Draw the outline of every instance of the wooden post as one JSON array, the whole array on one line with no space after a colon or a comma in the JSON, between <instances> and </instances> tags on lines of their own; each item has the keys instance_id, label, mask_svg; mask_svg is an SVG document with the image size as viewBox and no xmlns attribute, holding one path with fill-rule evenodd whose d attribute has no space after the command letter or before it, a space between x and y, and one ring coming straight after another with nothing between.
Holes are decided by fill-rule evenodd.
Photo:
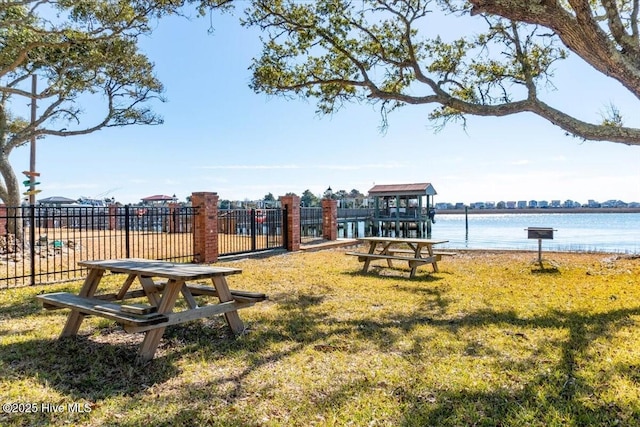
<instances>
[{"instance_id":1,"label":"wooden post","mask_svg":"<svg viewBox=\"0 0 640 427\"><path fill-rule=\"evenodd\" d=\"M465 240L468 240L468 228L469 230L468 221L468 206L465 206Z\"/></svg>"},{"instance_id":2,"label":"wooden post","mask_svg":"<svg viewBox=\"0 0 640 427\"><path fill-rule=\"evenodd\" d=\"M427 237L430 237L432 232L432 225L428 215L427 216ZM427 206L427 213L429 213L430 208L431 210L431 205L429 199L429 195L426 196Z\"/></svg>"},{"instance_id":3,"label":"wooden post","mask_svg":"<svg viewBox=\"0 0 640 427\"><path fill-rule=\"evenodd\" d=\"M400 196L397 194L395 198L396 202L396 206L395 208L396 212L395 227L395 237L400 237L400 218L399 220L400 214Z\"/></svg>"}]
</instances>

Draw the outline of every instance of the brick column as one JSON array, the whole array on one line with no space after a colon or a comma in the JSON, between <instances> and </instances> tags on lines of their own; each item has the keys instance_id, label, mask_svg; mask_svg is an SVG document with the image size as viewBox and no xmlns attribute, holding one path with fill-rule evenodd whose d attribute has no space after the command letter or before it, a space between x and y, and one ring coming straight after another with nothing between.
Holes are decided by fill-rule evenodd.
<instances>
[{"instance_id":1,"label":"brick column","mask_svg":"<svg viewBox=\"0 0 640 427\"><path fill-rule=\"evenodd\" d=\"M118 206L114 204L112 204L108 206L108 216L109 214L108 223L108 229L111 230L116 230L117 228L117 219L116 215Z\"/></svg>"},{"instance_id":2,"label":"brick column","mask_svg":"<svg viewBox=\"0 0 640 427\"><path fill-rule=\"evenodd\" d=\"M0 204L0 234L3 234L8 233L7 221L8 215L8 211L6 205L2 204Z\"/></svg>"},{"instance_id":3,"label":"brick column","mask_svg":"<svg viewBox=\"0 0 640 427\"><path fill-rule=\"evenodd\" d=\"M338 227L337 220L337 200L328 199L324 199L321 201L322 209L322 222L323 238L327 240L337 240L337 231Z\"/></svg>"},{"instance_id":4,"label":"brick column","mask_svg":"<svg viewBox=\"0 0 640 427\"><path fill-rule=\"evenodd\" d=\"M218 232L217 228L218 216L218 210L217 205L218 201L218 197L217 193L209 192L192 193L192 205L194 209L193 225L194 241L194 262L199 263L212 263L217 261L219 253L218 246Z\"/></svg>"},{"instance_id":5,"label":"brick column","mask_svg":"<svg viewBox=\"0 0 640 427\"><path fill-rule=\"evenodd\" d=\"M300 197L296 196L281 196L280 199L282 205L287 211L287 218L283 219L287 222L287 251L300 251Z\"/></svg>"}]
</instances>

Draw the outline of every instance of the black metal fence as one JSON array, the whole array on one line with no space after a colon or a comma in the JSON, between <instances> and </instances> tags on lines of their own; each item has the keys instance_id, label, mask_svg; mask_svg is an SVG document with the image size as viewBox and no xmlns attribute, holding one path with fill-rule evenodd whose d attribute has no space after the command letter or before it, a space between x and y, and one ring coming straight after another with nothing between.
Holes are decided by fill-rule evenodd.
<instances>
[{"instance_id":1,"label":"black metal fence","mask_svg":"<svg viewBox=\"0 0 640 427\"><path fill-rule=\"evenodd\" d=\"M192 227L194 211L192 207L137 207L133 206L115 207L46 207L36 206L32 207L5 208L0 213L0 246L0 289L17 286L51 283L75 278L83 275L84 269L77 267L77 262L83 260L133 257L190 262L195 258Z\"/></svg>"},{"instance_id":2,"label":"black metal fence","mask_svg":"<svg viewBox=\"0 0 640 427\"><path fill-rule=\"evenodd\" d=\"M366 208L338 208L337 212L338 232L338 238L354 238L374 235L373 234L373 227L372 223L375 210Z\"/></svg>"},{"instance_id":3,"label":"black metal fence","mask_svg":"<svg viewBox=\"0 0 640 427\"><path fill-rule=\"evenodd\" d=\"M77 267L77 262L83 260L123 258L142 258L190 262L199 254L194 254L193 218L197 213L193 207L160 207L138 206L110 207L45 207L29 207L5 208L0 212L0 289L19 286L50 283L73 279L84 275L84 269ZM281 209L247 210L219 210L218 215L218 251L220 256L255 252L286 247L286 210Z\"/></svg>"},{"instance_id":4,"label":"black metal fence","mask_svg":"<svg viewBox=\"0 0 640 427\"><path fill-rule=\"evenodd\" d=\"M219 256L232 255L287 247L285 239L286 234L286 209L231 209L231 210L218 210L218 236Z\"/></svg>"},{"instance_id":5,"label":"black metal fence","mask_svg":"<svg viewBox=\"0 0 640 427\"><path fill-rule=\"evenodd\" d=\"M322 208L318 207L301 207L300 212L300 237L302 241L323 237L322 228Z\"/></svg>"},{"instance_id":6,"label":"black metal fence","mask_svg":"<svg viewBox=\"0 0 640 427\"><path fill-rule=\"evenodd\" d=\"M351 238L360 237L371 234L372 225L371 224L374 210L365 208L337 208L338 237L345 238ZM302 207L300 213L300 225L301 229L300 236L302 241L323 237L323 228L322 207Z\"/></svg>"}]
</instances>

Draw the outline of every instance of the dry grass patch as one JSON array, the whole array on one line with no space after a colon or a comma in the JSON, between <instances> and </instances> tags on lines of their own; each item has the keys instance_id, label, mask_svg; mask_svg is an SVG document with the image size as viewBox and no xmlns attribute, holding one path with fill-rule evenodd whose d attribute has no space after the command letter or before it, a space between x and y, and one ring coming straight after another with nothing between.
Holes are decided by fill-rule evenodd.
<instances>
[{"instance_id":1,"label":"dry grass patch","mask_svg":"<svg viewBox=\"0 0 640 427\"><path fill-rule=\"evenodd\" d=\"M338 249L320 252L291 254L223 263L244 269L241 275L229 277L230 287L268 293L270 300L240 312L249 329L243 336L232 339L221 317L168 328L155 359L144 367L135 366L135 355L141 336L125 334L112 323L94 318L84 323L79 339L56 339L66 319L66 311L44 312L33 299L36 293L78 289L81 283L9 290L0 292L0 396L6 401L89 405L89 413L0 414L1 425L117 425L322 426L599 425L640 425L640 375L638 322L640 318L639 260L611 255L546 253L548 261L541 270L533 253L463 253L440 262L440 273L428 273L430 266L421 268L415 280L408 279L409 269L374 269L372 274L360 275L361 264ZM114 275L109 281L115 289L121 279Z\"/></svg>"}]
</instances>

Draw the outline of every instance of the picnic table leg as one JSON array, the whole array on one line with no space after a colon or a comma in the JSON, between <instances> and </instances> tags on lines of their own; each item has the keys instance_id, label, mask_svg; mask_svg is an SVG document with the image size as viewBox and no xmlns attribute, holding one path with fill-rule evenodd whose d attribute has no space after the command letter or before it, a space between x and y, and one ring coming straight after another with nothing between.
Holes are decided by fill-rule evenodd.
<instances>
[{"instance_id":1,"label":"picnic table leg","mask_svg":"<svg viewBox=\"0 0 640 427\"><path fill-rule=\"evenodd\" d=\"M235 300L234 299L229 289L225 276L217 276L212 278L213 283L218 295L219 300L222 303ZM224 313L227 323L234 334L240 334L245 330L244 325L237 311L235 310Z\"/></svg>"},{"instance_id":2,"label":"picnic table leg","mask_svg":"<svg viewBox=\"0 0 640 427\"><path fill-rule=\"evenodd\" d=\"M91 297L93 296L104 273L104 270L100 269L90 269L82 287L79 293L79 296L86 297ZM72 310L69 315L60 337L73 336L77 334L85 315L76 310Z\"/></svg>"},{"instance_id":3,"label":"picnic table leg","mask_svg":"<svg viewBox=\"0 0 640 427\"><path fill-rule=\"evenodd\" d=\"M129 274L122 286L116 297L117 300L122 300L129 289L134 280L135 280L136 276L135 274Z\"/></svg>"},{"instance_id":4,"label":"picnic table leg","mask_svg":"<svg viewBox=\"0 0 640 427\"><path fill-rule=\"evenodd\" d=\"M138 361L145 362L151 360L153 358L166 327L159 327L146 332L145 337L138 352ZM170 279L166 285L157 309L158 313L163 314L170 313L174 308L177 298L180 293L182 288L185 284L184 281L177 281L174 279Z\"/></svg>"},{"instance_id":5,"label":"picnic table leg","mask_svg":"<svg viewBox=\"0 0 640 427\"><path fill-rule=\"evenodd\" d=\"M363 268L362 272L365 273L367 272L370 265L371 260L370 258L366 258L364 262ZM377 242L370 242L370 247L368 252L369 254L373 254L377 245Z\"/></svg>"},{"instance_id":6,"label":"picnic table leg","mask_svg":"<svg viewBox=\"0 0 640 427\"><path fill-rule=\"evenodd\" d=\"M431 245L427 245L427 250L430 257L434 257L433 249L433 246ZM439 271L436 259L434 258L434 260L432 264L433 270L435 272L439 272Z\"/></svg>"},{"instance_id":7,"label":"picnic table leg","mask_svg":"<svg viewBox=\"0 0 640 427\"><path fill-rule=\"evenodd\" d=\"M386 244L380 253L385 255L389 253L389 249L392 245L392 242L390 242ZM391 259L387 259L387 263L389 268L392 268L393 266L392 260Z\"/></svg>"},{"instance_id":8,"label":"picnic table leg","mask_svg":"<svg viewBox=\"0 0 640 427\"><path fill-rule=\"evenodd\" d=\"M149 301L152 306L159 307L162 297L152 278L145 276L139 276L138 278L140 283L142 286Z\"/></svg>"},{"instance_id":9,"label":"picnic table leg","mask_svg":"<svg viewBox=\"0 0 640 427\"><path fill-rule=\"evenodd\" d=\"M408 243L409 247L414 250L414 258L418 259L421 258L421 247L419 244L415 245ZM411 269L410 276L410 278L414 278L416 274L419 263L413 263L409 260L409 265Z\"/></svg>"},{"instance_id":10,"label":"picnic table leg","mask_svg":"<svg viewBox=\"0 0 640 427\"><path fill-rule=\"evenodd\" d=\"M410 278L414 278L416 274L417 270L417 264L412 264L410 260L409 264L410 263L411 270L410 274Z\"/></svg>"}]
</instances>

